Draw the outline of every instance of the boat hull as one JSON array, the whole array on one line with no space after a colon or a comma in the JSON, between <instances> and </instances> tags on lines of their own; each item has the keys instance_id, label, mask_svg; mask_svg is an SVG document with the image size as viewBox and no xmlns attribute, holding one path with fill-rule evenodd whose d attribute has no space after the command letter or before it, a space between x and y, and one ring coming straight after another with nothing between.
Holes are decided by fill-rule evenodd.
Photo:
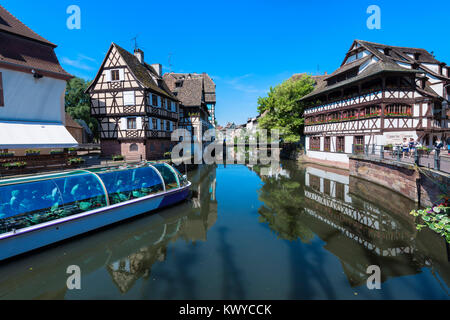
<instances>
[{"instance_id":1,"label":"boat hull","mask_svg":"<svg viewBox=\"0 0 450 320\"><path fill-rule=\"evenodd\" d=\"M175 204L184 200L189 196L190 182L187 186L162 193L132 200L110 206L79 214L56 220L19 230L14 233L4 234L0 236L0 260L4 260L51 244L77 236L130 218Z\"/></svg>"}]
</instances>

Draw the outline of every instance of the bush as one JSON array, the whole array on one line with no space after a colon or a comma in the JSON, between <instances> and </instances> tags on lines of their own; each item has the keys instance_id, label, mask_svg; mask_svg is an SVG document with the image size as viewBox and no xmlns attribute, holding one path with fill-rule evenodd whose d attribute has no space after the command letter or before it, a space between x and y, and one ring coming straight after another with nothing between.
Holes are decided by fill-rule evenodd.
<instances>
[{"instance_id":1,"label":"bush","mask_svg":"<svg viewBox=\"0 0 450 320\"><path fill-rule=\"evenodd\" d=\"M112 158L113 161L120 161L124 160L124 159L123 155L113 155Z\"/></svg>"}]
</instances>

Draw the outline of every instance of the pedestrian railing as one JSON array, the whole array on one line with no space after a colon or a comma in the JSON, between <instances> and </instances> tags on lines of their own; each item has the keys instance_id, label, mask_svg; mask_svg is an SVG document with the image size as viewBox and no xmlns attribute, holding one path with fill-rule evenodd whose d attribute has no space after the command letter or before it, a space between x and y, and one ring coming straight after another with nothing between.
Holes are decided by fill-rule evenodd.
<instances>
[{"instance_id":1,"label":"pedestrian railing","mask_svg":"<svg viewBox=\"0 0 450 320\"><path fill-rule=\"evenodd\" d=\"M424 148L404 148L401 146L389 146L370 144L361 145L355 144L352 147L352 155L364 155L365 157L377 159L383 159L405 163L413 164L417 164L418 166L425 167L444 172L450 173L450 155L447 154L447 150L431 150Z\"/></svg>"}]
</instances>

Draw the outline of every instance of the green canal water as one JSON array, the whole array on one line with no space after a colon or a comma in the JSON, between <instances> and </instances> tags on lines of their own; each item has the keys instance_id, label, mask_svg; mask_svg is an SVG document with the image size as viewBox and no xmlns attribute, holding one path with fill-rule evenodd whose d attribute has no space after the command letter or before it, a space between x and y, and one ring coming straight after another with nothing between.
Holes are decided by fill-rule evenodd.
<instances>
[{"instance_id":1,"label":"green canal water","mask_svg":"<svg viewBox=\"0 0 450 320\"><path fill-rule=\"evenodd\" d=\"M292 162L282 162L280 166L269 169L256 166L234 165L204 166L187 174L193 184L193 198L179 205L52 246L43 250L0 264L0 299L295 299L449 299L450 273L449 252L444 240L429 230L416 231L413 217L407 213L415 205L401 196L378 186L349 176L346 172L314 166L300 166ZM71 265L78 265L81 270L81 290L67 290L67 267ZM369 290L366 285L369 276L366 272L369 265L379 265L381 273L381 289Z\"/></svg>"}]
</instances>

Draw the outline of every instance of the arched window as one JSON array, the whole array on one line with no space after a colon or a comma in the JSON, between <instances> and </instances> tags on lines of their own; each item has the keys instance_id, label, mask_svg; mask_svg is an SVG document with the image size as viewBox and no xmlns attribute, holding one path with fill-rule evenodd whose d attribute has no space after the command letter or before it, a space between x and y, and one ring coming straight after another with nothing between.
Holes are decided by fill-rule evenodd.
<instances>
[{"instance_id":1,"label":"arched window","mask_svg":"<svg viewBox=\"0 0 450 320\"><path fill-rule=\"evenodd\" d=\"M134 144L131 144L129 149L131 153L132 152L136 152L138 151L138 147L137 144L133 143Z\"/></svg>"}]
</instances>

